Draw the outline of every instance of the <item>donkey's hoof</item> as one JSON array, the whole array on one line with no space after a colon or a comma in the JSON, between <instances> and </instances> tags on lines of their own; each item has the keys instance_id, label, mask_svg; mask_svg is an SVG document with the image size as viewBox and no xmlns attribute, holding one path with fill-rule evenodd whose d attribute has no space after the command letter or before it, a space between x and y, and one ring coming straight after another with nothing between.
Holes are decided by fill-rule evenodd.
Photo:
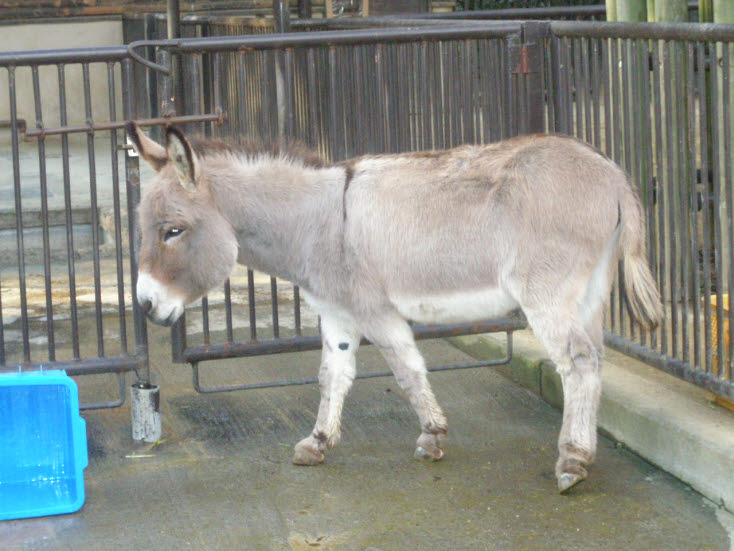
<instances>
[{"instance_id":1,"label":"donkey's hoof","mask_svg":"<svg viewBox=\"0 0 734 551\"><path fill-rule=\"evenodd\" d=\"M440 445L440 435L427 433L422 433L417 442L417 446L414 453L414 457L421 460L438 461L444 456L444 452Z\"/></svg>"},{"instance_id":2,"label":"donkey's hoof","mask_svg":"<svg viewBox=\"0 0 734 551\"><path fill-rule=\"evenodd\" d=\"M414 453L414 456L416 459L430 461L438 461L443 457L444 453L440 448L436 448L435 452L430 452L425 449L421 446L417 446Z\"/></svg>"},{"instance_id":3,"label":"donkey's hoof","mask_svg":"<svg viewBox=\"0 0 734 551\"><path fill-rule=\"evenodd\" d=\"M576 485L586 479L586 477L579 474L573 473L562 473L558 478L558 487L559 493L563 494Z\"/></svg>"},{"instance_id":4,"label":"donkey's hoof","mask_svg":"<svg viewBox=\"0 0 734 551\"><path fill-rule=\"evenodd\" d=\"M324 460L325 456L320 450L309 442L308 443L308 438L295 445L294 454L292 462L297 465L310 466L320 465Z\"/></svg>"}]
</instances>

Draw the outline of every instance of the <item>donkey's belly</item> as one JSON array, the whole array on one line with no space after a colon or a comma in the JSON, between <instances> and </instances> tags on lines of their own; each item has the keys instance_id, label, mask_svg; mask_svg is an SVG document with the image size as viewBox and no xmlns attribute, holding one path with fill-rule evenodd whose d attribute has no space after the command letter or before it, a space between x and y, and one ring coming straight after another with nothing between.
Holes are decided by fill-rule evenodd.
<instances>
[{"instance_id":1,"label":"donkey's belly","mask_svg":"<svg viewBox=\"0 0 734 551\"><path fill-rule=\"evenodd\" d=\"M500 288L487 288L489 289L422 296L414 296L398 295L390 297L391 301L398 311L407 319L422 323L456 323L476 321L504 315L520 306L510 295Z\"/></svg>"}]
</instances>

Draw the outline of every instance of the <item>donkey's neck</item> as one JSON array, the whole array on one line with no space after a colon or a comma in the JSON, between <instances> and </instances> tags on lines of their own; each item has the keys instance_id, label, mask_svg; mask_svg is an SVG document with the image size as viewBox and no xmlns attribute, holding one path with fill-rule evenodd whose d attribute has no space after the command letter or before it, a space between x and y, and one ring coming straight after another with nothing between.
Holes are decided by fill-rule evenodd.
<instances>
[{"instance_id":1,"label":"donkey's neck","mask_svg":"<svg viewBox=\"0 0 734 551\"><path fill-rule=\"evenodd\" d=\"M207 168L212 194L219 209L235 230L240 248L238 261L260 271L291 281L309 290L319 285L314 280L327 257L333 262L340 251L343 232L343 198L346 170L340 167L314 168L283 158L264 157L254 160L238 160L226 162L209 162Z\"/></svg>"}]
</instances>

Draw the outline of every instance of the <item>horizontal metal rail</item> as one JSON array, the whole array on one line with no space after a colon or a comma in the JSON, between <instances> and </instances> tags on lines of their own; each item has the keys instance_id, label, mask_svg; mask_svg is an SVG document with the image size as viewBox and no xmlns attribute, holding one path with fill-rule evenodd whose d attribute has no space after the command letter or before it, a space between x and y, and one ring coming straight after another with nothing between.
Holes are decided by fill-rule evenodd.
<instances>
[{"instance_id":1,"label":"horizontal metal rail","mask_svg":"<svg viewBox=\"0 0 734 551\"><path fill-rule=\"evenodd\" d=\"M181 362L194 363L210 360L276 354L287 352L295 352L320 349L321 345L321 336L306 336L291 338L281 338L259 341L255 341L193 346L183 350L176 360ZM416 325L412 327L415 338L420 340L465 335L518 330L528 327L526 321L520 317L503 317L475 324L429 325ZM364 344L370 344L365 339Z\"/></svg>"},{"instance_id":2,"label":"horizontal metal rail","mask_svg":"<svg viewBox=\"0 0 734 551\"><path fill-rule=\"evenodd\" d=\"M418 42L462 39L493 38L503 37L519 32L522 26L520 22L510 21L506 22L478 22L462 25L450 24L438 25L427 28L423 25L413 28L382 29L377 35L374 29L368 29L280 34L231 36L166 40L143 40L130 43L128 47L129 55L141 64L164 74L169 74L169 67L150 61L136 51L141 48L156 47L167 48L173 53L198 53L252 50L284 49L300 47L319 47L343 45Z\"/></svg>"},{"instance_id":3,"label":"horizontal metal rail","mask_svg":"<svg viewBox=\"0 0 734 551\"><path fill-rule=\"evenodd\" d=\"M34 129L28 130L24 133L28 137L39 137L53 135L115 130L124 128L127 121L109 121L111 122L91 123L84 125L77 125L48 128L41 127ZM138 126L148 126L174 124L183 124L199 122L214 122L221 125L226 119L226 115L221 111L213 114L174 116L152 118L136 120Z\"/></svg>"},{"instance_id":4,"label":"horizontal metal rail","mask_svg":"<svg viewBox=\"0 0 734 551\"><path fill-rule=\"evenodd\" d=\"M685 361L675 358L660 355L660 353L645 346L621 336L605 330L604 335L605 344L614 349L626 355L641 361L703 388L723 397L734 400L734 386L731 381L723 380L712 373L695 368Z\"/></svg>"},{"instance_id":5,"label":"horizontal metal rail","mask_svg":"<svg viewBox=\"0 0 734 551\"><path fill-rule=\"evenodd\" d=\"M192 366L192 380L194 389L199 393L205 394L269 388L314 384L319 382L317 377L299 378L253 383L211 386L202 386L200 382L200 369L197 361ZM427 367L428 372L437 372L505 365L512 360L512 329L505 333L507 338L505 355L501 358L488 360ZM390 371L358 373L356 379L365 379L390 376L394 374Z\"/></svg>"},{"instance_id":6,"label":"horizontal metal rail","mask_svg":"<svg viewBox=\"0 0 734 551\"><path fill-rule=\"evenodd\" d=\"M79 48L55 50L25 50L0 52L0 67L35 65L58 65L70 63L82 63L115 62L121 61L129 57L127 46L114 46L110 47Z\"/></svg>"},{"instance_id":7,"label":"horizontal metal rail","mask_svg":"<svg viewBox=\"0 0 734 551\"><path fill-rule=\"evenodd\" d=\"M560 37L597 38L645 39L685 41L734 41L734 25L728 24L698 23L626 23L582 21L551 21L549 26L553 34Z\"/></svg>"},{"instance_id":8,"label":"horizontal metal rail","mask_svg":"<svg viewBox=\"0 0 734 551\"><path fill-rule=\"evenodd\" d=\"M7 373L33 371L41 371L44 369L51 369L64 370L69 375L87 375L109 373L122 373L132 371L136 371L144 361L143 359L133 355L126 355L73 360L59 360L50 362L10 365L0 366L0 372Z\"/></svg>"},{"instance_id":9,"label":"horizontal metal rail","mask_svg":"<svg viewBox=\"0 0 734 551\"><path fill-rule=\"evenodd\" d=\"M462 21L487 20L528 20L556 18L561 19L576 17L587 17L606 16L606 6L602 4L586 6L563 6L528 8L517 8L486 10L476 10L441 13L433 13L419 14L415 16L420 19Z\"/></svg>"}]
</instances>

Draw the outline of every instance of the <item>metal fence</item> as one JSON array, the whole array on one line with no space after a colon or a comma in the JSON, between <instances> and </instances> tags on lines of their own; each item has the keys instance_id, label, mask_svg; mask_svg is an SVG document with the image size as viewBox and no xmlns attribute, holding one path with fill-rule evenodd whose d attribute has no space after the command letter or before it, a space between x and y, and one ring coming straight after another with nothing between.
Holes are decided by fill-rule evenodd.
<instances>
[{"instance_id":1,"label":"metal fence","mask_svg":"<svg viewBox=\"0 0 734 551\"><path fill-rule=\"evenodd\" d=\"M7 368L48 363L67 366L75 373L146 368L145 325L133 301L135 232L134 217L124 218L136 203L140 176L137 159L121 153L120 118L146 119L150 127L173 121L212 135L245 134L271 138L282 134L302 140L333 161L365 153L443 148L469 142L486 142L532 131L562 131L588 140L624 166L639 185L648 216L649 255L665 299L667 316L663 327L652 335L638 335L624 310L618 281L609 305L607 342L726 397L734 397L731 379L732 317L725 303L732 280L731 81L732 31L726 26L611 24L580 22L414 21L409 28L394 20L360 22L371 28L276 34L139 41L129 47L84 51L0 54L0 65L8 77L8 107L10 163L1 175L12 178L13 199L8 232L14 232L16 261L12 269L3 264L0 294L0 364ZM193 308L173 332L175 360L196 363L209 359L318 348L317 320L301 307L297 288L243 268L221 289ZM70 103L64 92L71 74L83 84L83 119L50 121L42 115L50 97L58 96L61 107ZM415 329L420 337L519 328L522 321L507 319L470 326ZM35 102L24 136L16 107L19 84L25 77ZM37 268L25 258L27 221L37 217L42 245ZM78 319L79 279L88 273L91 314L86 322ZM177 82L166 75L172 60L180 65L187 92L171 105ZM29 310L27 282L36 277L44 297L39 312ZM109 206L108 245L104 245L100 196L107 193ZM79 215L89 226L89 246L80 247L76 234ZM81 159L84 193L76 191L75 154ZM62 227L63 246L54 246L51 223ZM106 289L103 275L108 266L114 277L114 290ZM33 164L39 175L28 180L24 166ZM41 82L50 77L55 93L49 96ZM108 83L97 93L94 81Z\"/></svg>"},{"instance_id":2,"label":"metal fence","mask_svg":"<svg viewBox=\"0 0 734 551\"><path fill-rule=\"evenodd\" d=\"M608 312L608 343L724 396L732 397L732 314L728 307L728 292L734 285L732 266L732 74L734 30L726 26L641 24L633 27L621 24L567 23L552 22L544 67L551 99L547 105L548 129L575 135L592 143L621 164L638 184L647 212L648 251L666 306L666 319L658 331L649 335L637 333L626 313L617 282Z\"/></svg>"},{"instance_id":3,"label":"metal fence","mask_svg":"<svg viewBox=\"0 0 734 551\"><path fill-rule=\"evenodd\" d=\"M125 177L121 170L125 163L118 150L119 140L113 129L122 116L119 88L123 73L129 70L130 61L124 48L35 53L7 53L0 55L7 95L0 118L6 121L2 159L2 218L3 260L0 275L0 366L11 369L52 367L65 369L71 374L111 372L119 373L118 398L96 406L121 405L125 395L123 372L145 366L145 343L128 318L130 281L126 276L134 266L126 252L129 232L126 201L136 201L133 195L125 193ZM53 103L57 115L52 121L45 111Z\"/></svg>"}]
</instances>

